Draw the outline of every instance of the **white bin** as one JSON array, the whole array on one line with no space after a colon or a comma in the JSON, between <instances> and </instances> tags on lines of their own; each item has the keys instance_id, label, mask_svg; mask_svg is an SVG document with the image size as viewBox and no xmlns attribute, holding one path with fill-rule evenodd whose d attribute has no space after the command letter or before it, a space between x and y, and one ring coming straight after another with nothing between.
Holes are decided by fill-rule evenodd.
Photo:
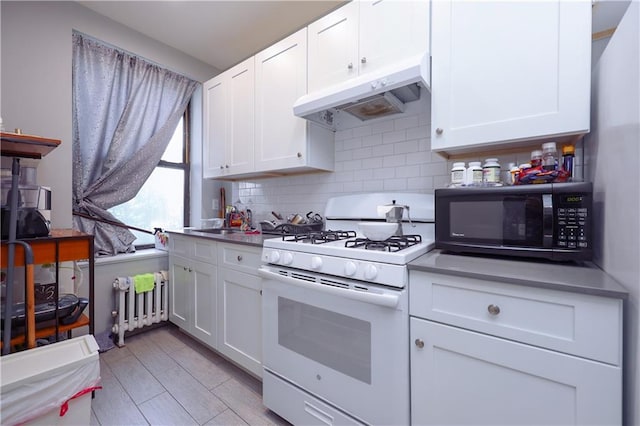
<instances>
[{"instance_id":1,"label":"white bin","mask_svg":"<svg viewBox=\"0 0 640 426\"><path fill-rule=\"evenodd\" d=\"M99 386L100 379L99 348L93 336L87 335L0 357L0 422L3 426L20 424L35 425L88 425L90 422L92 390Z\"/></svg>"}]
</instances>

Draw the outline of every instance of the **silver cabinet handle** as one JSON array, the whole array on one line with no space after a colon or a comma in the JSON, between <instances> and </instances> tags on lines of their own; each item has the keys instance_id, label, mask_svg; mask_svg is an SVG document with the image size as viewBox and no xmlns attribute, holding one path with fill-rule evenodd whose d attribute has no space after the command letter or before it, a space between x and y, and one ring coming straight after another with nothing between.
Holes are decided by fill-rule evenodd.
<instances>
[{"instance_id":1,"label":"silver cabinet handle","mask_svg":"<svg viewBox=\"0 0 640 426\"><path fill-rule=\"evenodd\" d=\"M418 338L418 339L415 340L415 344L417 347L422 349L424 346L424 342L423 340Z\"/></svg>"},{"instance_id":2,"label":"silver cabinet handle","mask_svg":"<svg viewBox=\"0 0 640 426\"><path fill-rule=\"evenodd\" d=\"M500 309L499 306L491 304L490 304L487 309L490 314L495 316L499 314L500 313Z\"/></svg>"},{"instance_id":3,"label":"silver cabinet handle","mask_svg":"<svg viewBox=\"0 0 640 426\"><path fill-rule=\"evenodd\" d=\"M192 268L188 268L188 272L192 272Z\"/></svg>"},{"instance_id":4,"label":"silver cabinet handle","mask_svg":"<svg viewBox=\"0 0 640 426\"><path fill-rule=\"evenodd\" d=\"M361 59L361 63L364 64L368 61L367 60L366 57L362 57Z\"/></svg>"},{"instance_id":5,"label":"silver cabinet handle","mask_svg":"<svg viewBox=\"0 0 640 426\"><path fill-rule=\"evenodd\" d=\"M220 165L220 169L224 169L224 166L222 165Z\"/></svg>"},{"instance_id":6,"label":"silver cabinet handle","mask_svg":"<svg viewBox=\"0 0 640 426\"><path fill-rule=\"evenodd\" d=\"M243 259L241 255L238 255L237 257L237 261L239 261L239 262L243 260L241 259Z\"/></svg>"},{"instance_id":7,"label":"silver cabinet handle","mask_svg":"<svg viewBox=\"0 0 640 426\"><path fill-rule=\"evenodd\" d=\"M302 153L300 152L298 152L297 155L298 158L302 158Z\"/></svg>"},{"instance_id":8,"label":"silver cabinet handle","mask_svg":"<svg viewBox=\"0 0 640 426\"><path fill-rule=\"evenodd\" d=\"M229 167L228 163L226 166L225 164L225 168L229 168Z\"/></svg>"},{"instance_id":9,"label":"silver cabinet handle","mask_svg":"<svg viewBox=\"0 0 640 426\"><path fill-rule=\"evenodd\" d=\"M350 71L351 70L353 69L353 63L349 63L347 67Z\"/></svg>"},{"instance_id":10,"label":"silver cabinet handle","mask_svg":"<svg viewBox=\"0 0 640 426\"><path fill-rule=\"evenodd\" d=\"M436 128L436 134L439 135L443 134L443 132L444 132L442 128Z\"/></svg>"}]
</instances>

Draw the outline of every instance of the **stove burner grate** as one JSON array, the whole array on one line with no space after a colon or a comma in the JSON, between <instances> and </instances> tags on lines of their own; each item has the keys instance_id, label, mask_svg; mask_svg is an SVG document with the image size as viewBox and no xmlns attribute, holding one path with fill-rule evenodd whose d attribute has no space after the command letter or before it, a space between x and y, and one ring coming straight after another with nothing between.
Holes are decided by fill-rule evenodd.
<instances>
[{"instance_id":1,"label":"stove burner grate","mask_svg":"<svg viewBox=\"0 0 640 426\"><path fill-rule=\"evenodd\" d=\"M339 231L327 230L325 231L314 231L291 235L283 235L282 241L299 242L314 244L319 244L356 237L356 231Z\"/></svg>"},{"instance_id":2,"label":"stove burner grate","mask_svg":"<svg viewBox=\"0 0 640 426\"><path fill-rule=\"evenodd\" d=\"M382 241L376 241L365 238L356 238L345 242L345 247L350 248L363 248L367 250L376 250L381 251L396 252L414 245L421 243L422 239L421 235L405 235L403 236L393 236L386 240Z\"/></svg>"}]
</instances>

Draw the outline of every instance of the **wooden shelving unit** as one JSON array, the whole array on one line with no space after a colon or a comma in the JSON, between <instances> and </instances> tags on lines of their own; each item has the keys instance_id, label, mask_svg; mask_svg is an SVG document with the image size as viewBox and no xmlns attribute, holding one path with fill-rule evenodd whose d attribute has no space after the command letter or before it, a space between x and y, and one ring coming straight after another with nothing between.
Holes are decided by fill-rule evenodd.
<instances>
[{"instance_id":1,"label":"wooden shelving unit","mask_svg":"<svg viewBox=\"0 0 640 426\"><path fill-rule=\"evenodd\" d=\"M90 335L94 333L94 236L69 229L52 230L48 236L35 238L15 239L15 222L7 240L2 242L0 257L1 268L8 268L12 277L16 267L25 267L25 303L26 311L25 326L17 336L8 336L15 331L8 332L0 346L3 350L3 354L8 351L3 345L9 341L11 347L26 343L27 348L34 348L36 339L64 333L79 327L88 326ZM84 314L73 324L64 325L55 320L48 322L38 329L35 320L34 285L33 265L49 263L56 263L56 283L60 283L59 270L59 262L87 260L89 264L89 295L88 316ZM20 169L19 158L41 159L61 144L61 140L19 133L0 132L1 152L2 157L13 157L12 180L12 191L17 191L16 171ZM17 205L10 205L11 210L17 210Z\"/></svg>"},{"instance_id":2,"label":"wooden shelving unit","mask_svg":"<svg viewBox=\"0 0 640 426\"><path fill-rule=\"evenodd\" d=\"M35 339L51 336L70 331L78 327L89 326L89 333L94 334L94 236L70 229L53 229L49 236L21 240L29 244L33 253L33 264L54 263L58 266L60 262L82 260L87 260L89 264L89 295L88 316L83 314L75 323L67 325L57 324L39 329L27 329L27 333L11 338L11 345L27 342L27 346L32 347L35 343ZM24 248L16 245L14 263L14 267L26 266ZM3 269L8 267L8 242L3 240L0 253L1 259L0 265ZM58 272L56 274L56 282L59 282Z\"/></svg>"}]
</instances>

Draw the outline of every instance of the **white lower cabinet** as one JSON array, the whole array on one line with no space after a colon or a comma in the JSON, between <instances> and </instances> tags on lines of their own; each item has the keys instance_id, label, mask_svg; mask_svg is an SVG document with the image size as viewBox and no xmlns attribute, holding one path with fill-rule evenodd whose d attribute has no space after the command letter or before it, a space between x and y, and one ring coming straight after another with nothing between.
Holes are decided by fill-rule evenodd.
<instances>
[{"instance_id":1,"label":"white lower cabinet","mask_svg":"<svg viewBox=\"0 0 640 426\"><path fill-rule=\"evenodd\" d=\"M561 425L574 424L622 424L622 301L618 299L521 286L477 279L410 270L411 419L413 425L434 424L510 424Z\"/></svg>"},{"instance_id":2,"label":"white lower cabinet","mask_svg":"<svg viewBox=\"0 0 640 426\"><path fill-rule=\"evenodd\" d=\"M609 390L621 389L620 368L479 333L412 317L410 323L412 347L411 360L412 424L516 425L520 424L555 425L621 424L620 394Z\"/></svg>"},{"instance_id":3,"label":"white lower cabinet","mask_svg":"<svg viewBox=\"0 0 640 426\"><path fill-rule=\"evenodd\" d=\"M257 270L260 264L261 249L252 247L226 244L219 246L218 304L218 350L231 359L257 376L262 376L262 310L261 279L257 274Z\"/></svg>"},{"instance_id":4,"label":"white lower cabinet","mask_svg":"<svg viewBox=\"0 0 640 426\"><path fill-rule=\"evenodd\" d=\"M258 377L262 377L262 284L257 272L261 262L261 247L212 241L204 238L186 236L181 234L172 234L170 238L170 284L169 317L170 321L192 336Z\"/></svg>"},{"instance_id":5,"label":"white lower cabinet","mask_svg":"<svg viewBox=\"0 0 640 426\"><path fill-rule=\"evenodd\" d=\"M262 369L261 358L262 354L261 311L261 278L229 269L221 268L219 272L218 301L218 329L219 343L218 350L222 353L258 376L262 376Z\"/></svg>"},{"instance_id":6,"label":"white lower cabinet","mask_svg":"<svg viewBox=\"0 0 640 426\"><path fill-rule=\"evenodd\" d=\"M217 340L216 315L217 260L215 256L208 258L209 262L200 261L196 258L205 258L205 253L215 253L216 243L198 239L183 237L179 237L174 234L170 240L170 305L169 320L199 340L208 345L214 346Z\"/></svg>"}]
</instances>

